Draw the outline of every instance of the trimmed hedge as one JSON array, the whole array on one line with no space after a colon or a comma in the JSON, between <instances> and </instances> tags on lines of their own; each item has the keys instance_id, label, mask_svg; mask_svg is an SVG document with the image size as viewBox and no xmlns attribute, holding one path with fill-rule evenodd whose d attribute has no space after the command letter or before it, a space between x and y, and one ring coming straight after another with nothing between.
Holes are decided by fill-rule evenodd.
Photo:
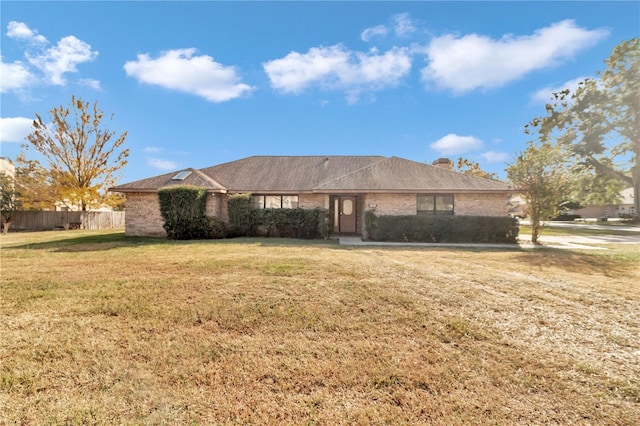
<instances>
[{"instance_id":1,"label":"trimmed hedge","mask_svg":"<svg viewBox=\"0 0 640 426\"><path fill-rule=\"evenodd\" d=\"M251 194L233 194L228 197L227 204L227 211L230 225L234 228L234 235L240 236L247 235L251 236L255 234L255 228L258 223L257 212L256 214L257 209L253 208L251 204Z\"/></svg>"},{"instance_id":2,"label":"trimmed hedge","mask_svg":"<svg viewBox=\"0 0 640 426\"><path fill-rule=\"evenodd\" d=\"M291 237L305 239L321 238L326 236L325 225L325 219L326 213L319 209L259 209L252 207L250 194L234 194L229 197L227 206L230 223L240 235L253 236L282 237Z\"/></svg>"},{"instance_id":3,"label":"trimmed hedge","mask_svg":"<svg viewBox=\"0 0 640 426\"><path fill-rule=\"evenodd\" d=\"M207 217L205 213L206 209L206 189L189 186L176 186L174 187L159 189L158 194L161 214L164 221L163 227L169 239L181 240L196 239L217 239L226 237L225 223L214 217Z\"/></svg>"},{"instance_id":4,"label":"trimmed hedge","mask_svg":"<svg viewBox=\"0 0 640 426\"><path fill-rule=\"evenodd\" d=\"M467 216L423 216L419 215L413 216L377 216L371 211L366 211L365 216L365 225L367 233L369 239L379 241L393 241L471 243L516 243L519 230L517 219L506 217Z\"/></svg>"}]
</instances>

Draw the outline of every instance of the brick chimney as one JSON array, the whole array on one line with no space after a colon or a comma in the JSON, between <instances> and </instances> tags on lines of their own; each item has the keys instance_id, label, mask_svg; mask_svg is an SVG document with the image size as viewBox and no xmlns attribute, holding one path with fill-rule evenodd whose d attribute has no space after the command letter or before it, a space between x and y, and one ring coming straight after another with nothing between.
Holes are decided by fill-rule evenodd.
<instances>
[{"instance_id":1,"label":"brick chimney","mask_svg":"<svg viewBox=\"0 0 640 426\"><path fill-rule=\"evenodd\" d=\"M432 162L432 165L438 167L449 170L451 170L453 166L453 162L450 159L446 158L440 158Z\"/></svg>"}]
</instances>

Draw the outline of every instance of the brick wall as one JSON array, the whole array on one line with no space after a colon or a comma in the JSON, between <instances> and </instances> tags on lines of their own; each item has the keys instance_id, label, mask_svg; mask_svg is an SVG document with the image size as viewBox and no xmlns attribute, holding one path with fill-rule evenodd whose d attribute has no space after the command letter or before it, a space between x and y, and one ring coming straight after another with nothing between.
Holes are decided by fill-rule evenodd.
<instances>
[{"instance_id":1,"label":"brick wall","mask_svg":"<svg viewBox=\"0 0 640 426\"><path fill-rule=\"evenodd\" d=\"M454 214L459 215L502 216L507 214L507 204L508 198L506 194L454 194ZM368 194L365 196L364 207L365 210L374 210L377 215L415 215L417 212L417 194Z\"/></svg>"},{"instance_id":2,"label":"brick wall","mask_svg":"<svg viewBox=\"0 0 640 426\"><path fill-rule=\"evenodd\" d=\"M125 234L133 236L152 236L163 237L167 235L162 227L163 223L159 208L157 193L128 193L126 207ZM417 203L417 194L367 194L359 198L358 233L363 231L364 214L366 210L374 210L377 215L416 215ZM507 214L507 194L455 194L454 203L455 215L470 215L503 216ZM227 194L207 194L207 200L206 215L215 216L227 222ZM329 196L325 194L300 194L298 207L308 209L320 208L329 209Z\"/></svg>"},{"instance_id":3,"label":"brick wall","mask_svg":"<svg viewBox=\"0 0 640 426\"><path fill-rule=\"evenodd\" d=\"M223 198L226 200L226 195L217 193L207 193L207 199L205 213L206 216L211 216L221 218L223 217L222 204L223 204L222 200ZM226 202L224 204L224 215L226 218Z\"/></svg>"},{"instance_id":4,"label":"brick wall","mask_svg":"<svg viewBox=\"0 0 640 426\"><path fill-rule=\"evenodd\" d=\"M317 208L322 209L329 209L329 196L325 194L300 194L298 199L299 203L299 208L306 209L313 209Z\"/></svg>"},{"instance_id":5,"label":"brick wall","mask_svg":"<svg viewBox=\"0 0 640 426\"><path fill-rule=\"evenodd\" d=\"M160 211L158 197L157 193L126 193L126 200L125 234L129 236L146 236L165 237L166 233L163 228L163 222Z\"/></svg>"},{"instance_id":6,"label":"brick wall","mask_svg":"<svg viewBox=\"0 0 640 426\"><path fill-rule=\"evenodd\" d=\"M366 194L364 201L364 210L373 210L376 215L389 215L393 216L398 215L415 215L417 210L417 198L416 194Z\"/></svg>"},{"instance_id":7,"label":"brick wall","mask_svg":"<svg viewBox=\"0 0 640 426\"><path fill-rule=\"evenodd\" d=\"M472 215L485 216L505 216L508 212L508 194L455 194L454 203L454 209L455 215L461 215L468 216Z\"/></svg>"}]
</instances>

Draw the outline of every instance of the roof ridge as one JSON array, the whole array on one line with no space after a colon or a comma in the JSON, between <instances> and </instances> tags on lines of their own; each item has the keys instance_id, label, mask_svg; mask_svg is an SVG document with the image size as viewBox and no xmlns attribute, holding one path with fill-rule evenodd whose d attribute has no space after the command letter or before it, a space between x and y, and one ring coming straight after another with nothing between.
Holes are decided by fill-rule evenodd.
<instances>
[{"instance_id":1,"label":"roof ridge","mask_svg":"<svg viewBox=\"0 0 640 426\"><path fill-rule=\"evenodd\" d=\"M412 162L420 165L424 165L435 168L442 171L455 174L456 175L461 176L465 178L473 180L474 179L482 179L487 181L494 182L505 183L505 182L498 180L476 175L471 174L467 174L452 168L445 168L439 167L433 164L419 162L414 160L401 158L402 157L393 156L390 158L396 158L401 160L406 161Z\"/></svg>"},{"instance_id":2,"label":"roof ridge","mask_svg":"<svg viewBox=\"0 0 640 426\"><path fill-rule=\"evenodd\" d=\"M389 160L389 157L384 157L384 156L379 160L374 162L345 174L334 178L320 184L312 188L312 190L318 189L319 188L330 183L346 177L373 166L385 161Z\"/></svg>"},{"instance_id":3,"label":"roof ridge","mask_svg":"<svg viewBox=\"0 0 640 426\"><path fill-rule=\"evenodd\" d=\"M241 158L237 160L230 161L230 162L239 161L251 158L319 158L323 157L334 158L368 158L372 157L383 158L389 158L381 155L334 155L330 154L322 155L324 154L312 155L275 155L254 155L247 157Z\"/></svg>"},{"instance_id":4,"label":"roof ridge","mask_svg":"<svg viewBox=\"0 0 640 426\"><path fill-rule=\"evenodd\" d=\"M228 190L228 189L211 177L199 169L189 168L189 170L193 171L201 177L208 181L212 184L218 188L222 190Z\"/></svg>"}]
</instances>

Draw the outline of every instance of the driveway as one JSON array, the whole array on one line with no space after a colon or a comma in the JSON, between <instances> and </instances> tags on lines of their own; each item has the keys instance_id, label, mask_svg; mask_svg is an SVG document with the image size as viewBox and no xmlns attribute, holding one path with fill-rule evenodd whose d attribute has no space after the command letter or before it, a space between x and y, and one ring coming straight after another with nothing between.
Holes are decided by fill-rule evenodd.
<instances>
[{"instance_id":1,"label":"driveway","mask_svg":"<svg viewBox=\"0 0 640 426\"><path fill-rule=\"evenodd\" d=\"M407 246L422 247L456 247L479 248L513 248L518 247L523 249L540 248L549 248L595 250L602 250L607 248L602 245L613 244L640 244L640 227L626 226L617 226L613 229L606 225L586 225L554 222L545 225L555 227L579 227L583 229L598 229L634 232L636 234L614 235L598 235L588 236L566 235L561 236L541 234L539 238L540 245L531 244L531 235L523 234L518 235L518 245L508 244L457 243L438 243L394 242L363 241L360 237L339 237L339 244L344 245L394 246L399 247Z\"/></svg>"},{"instance_id":2,"label":"driveway","mask_svg":"<svg viewBox=\"0 0 640 426\"><path fill-rule=\"evenodd\" d=\"M565 235L561 236L551 235L545 235L544 228L538 240L544 245L550 244L557 245L580 245L584 244L589 245L618 244L640 244L640 226L624 225L608 225L590 224L567 222L545 222L544 226L552 228L568 228L607 231L613 232L609 235ZM524 234L520 234L518 239L530 242L532 236ZM528 225L528 221L521 221L521 225ZM623 235L614 235L621 231L626 233Z\"/></svg>"},{"instance_id":3,"label":"driveway","mask_svg":"<svg viewBox=\"0 0 640 426\"><path fill-rule=\"evenodd\" d=\"M620 244L640 244L640 232L636 235L600 235L588 236L566 235L561 236L551 235L544 235L544 231L537 240L544 245L573 245L575 249L575 245L589 245ZM531 236L526 234L519 235L519 240L523 240L525 242L531 242Z\"/></svg>"},{"instance_id":4,"label":"driveway","mask_svg":"<svg viewBox=\"0 0 640 426\"><path fill-rule=\"evenodd\" d=\"M544 227L569 228L585 229L596 230L610 230L628 232L637 232L640 236L640 226L624 225L605 225L594 223L587 223L583 222L579 223L558 221L551 222L544 222ZM526 220L521 220L520 223L522 225L529 225L529 222Z\"/></svg>"}]
</instances>

